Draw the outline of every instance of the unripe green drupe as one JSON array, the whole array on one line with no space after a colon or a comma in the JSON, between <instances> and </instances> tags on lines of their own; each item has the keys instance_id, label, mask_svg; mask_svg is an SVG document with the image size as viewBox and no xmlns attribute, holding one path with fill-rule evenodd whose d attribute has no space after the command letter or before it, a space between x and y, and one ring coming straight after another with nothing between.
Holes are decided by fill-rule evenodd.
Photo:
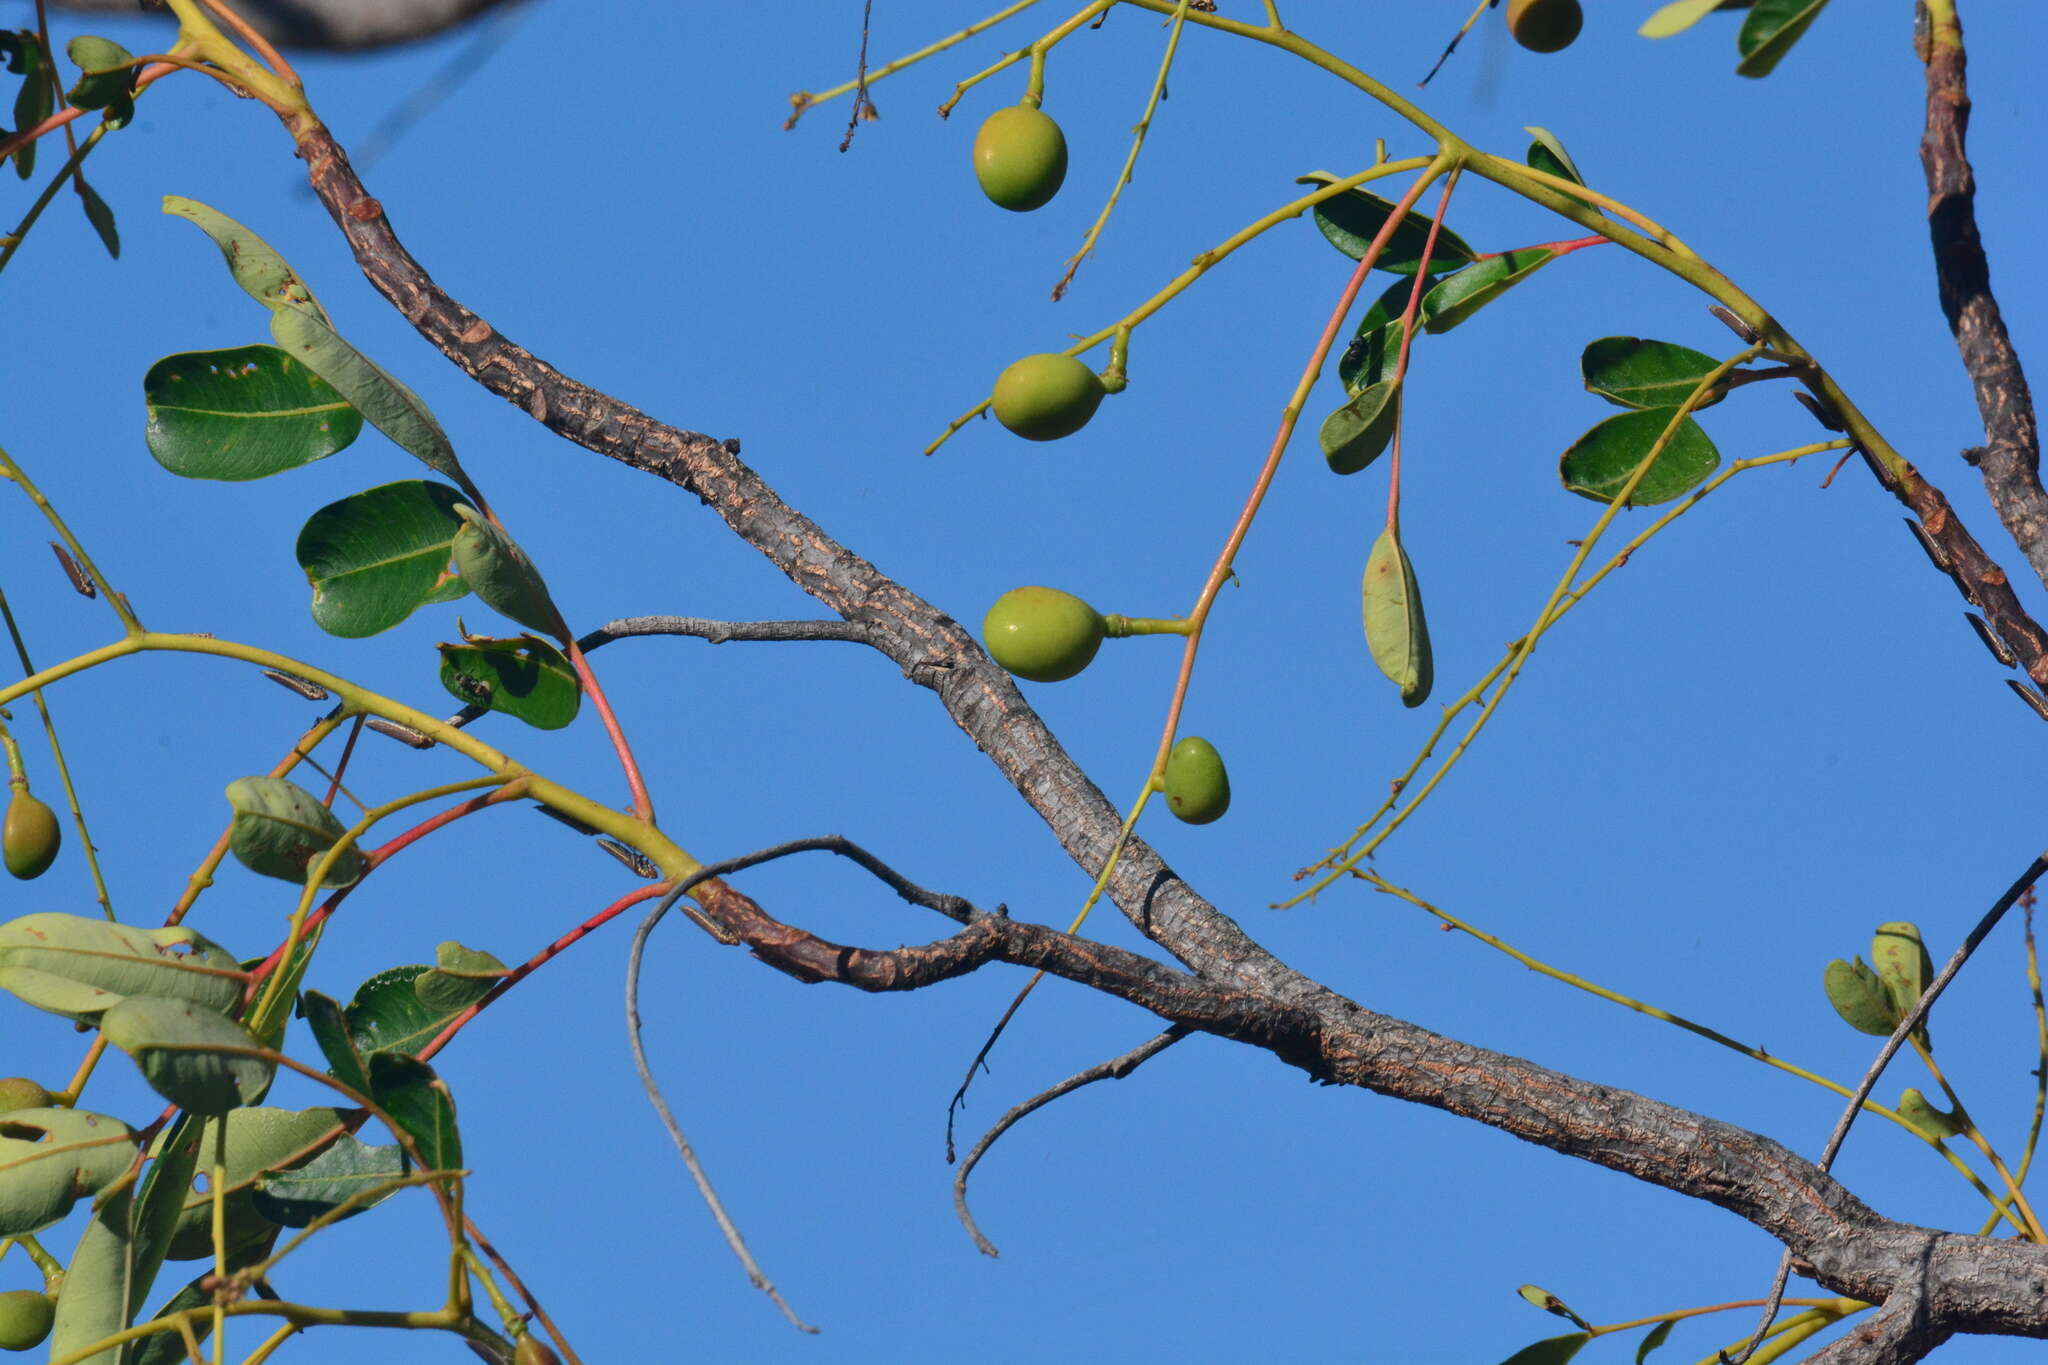
<instances>
[{"instance_id":1,"label":"unripe green drupe","mask_svg":"<svg viewBox=\"0 0 2048 1365\"><path fill-rule=\"evenodd\" d=\"M1506 18L1511 35L1523 48L1540 53L1553 53L1568 47L1579 35L1584 18L1580 0L1508 0Z\"/></svg>"},{"instance_id":2,"label":"unripe green drupe","mask_svg":"<svg viewBox=\"0 0 2048 1365\"><path fill-rule=\"evenodd\" d=\"M991 402L998 421L1014 434L1035 441L1056 440L1078 431L1093 417L1106 391L1099 377L1077 358L1058 354L1044 353L1026 356L1007 367L997 379Z\"/></svg>"},{"instance_id":3,"label":"unripe green drupe","mask_svg":"<svg viewBox=\"0 0 2048 1365\"><path fill-rule=\"evenodd\" d=\"M1105 621L1086 601L1065 592L1040 586L1027 586L1011 590L998 599L985 616L982 639L995 661L1014 675L1036 682L1058 682L1076 675L1092 661L1105 634Z\"/></svg>"},{"instance_id":4,"label":"unripe green drupe","mask_svg":"<svg viewBox=\"0 0 2048 1365\"><path fill-rule=\"evenodd\" d=\"M1219 819L1228 809L1231 795L1227 773L1216 747L1204 738L1191 736L1179 740L1170 751L1164 771L1164 791L1170 811L1182 821L1193 824L1206 824Z\"/></svg>"},{"instance_id":5,"label":"unripe green drupe","mask_svg":"<svg viewBox=\"0 0 2048 1365\"><path fill-rule=\"evenodd\" d=\"M1049 201L1061 187L1067 167L1067 145L1058 123L1035 106L1022 104L997 110L986 119L977 133L973 150L974 171L986 196L997 205L1016 212L1035 210Z\"/></svg>"},{"instance_id":6,"label":"unripe green drupe","mask_svg":"<svg viewBox=\"0 0 2048 1365\"><path fill-rule=\"evenodd\" d=\"M34 1349L48 1337L54 1321L55 1303L48 1295L38 1291L25 1289L0 1293L0 1350L20 1352Z\"/></svg>"},{"instance_id":7,"label":"unripe green drupe","mask_svg":"<svg viewBox=\"0 0 2048 1365\"><path fill-rule=\"evenodd\" d=\"M41 876L53 862L61 846L61 830L54 811L22 787L16 786L0 827L0 853L9 872L18 879L31 879Z\"/></svg>"},{"instance_id":8,"label":"unripe green drupe","mask_svg":"<svg viewBox=\"0 0 2048 1365\"><path fill-rule=\"evenodd\" d=\"M18 1110L54 1107L55 1097L41 1085L30 1078L16 1076L0 1078L0 1114Z\"/></svg>"}]
</instances>

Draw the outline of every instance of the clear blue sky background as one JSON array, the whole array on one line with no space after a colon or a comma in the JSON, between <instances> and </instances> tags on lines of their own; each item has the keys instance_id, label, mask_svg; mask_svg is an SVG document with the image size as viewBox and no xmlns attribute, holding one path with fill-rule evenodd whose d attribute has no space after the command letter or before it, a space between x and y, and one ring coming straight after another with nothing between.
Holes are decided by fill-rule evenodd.
<instances>
[{"instance_id":1,"label":"clear blue sky background","mask_svg":"<svg viewBox=\"0 0 2048 1365\"><path fill-rule=\"evenodd\" d=\"M451 293L560 368L682 426L730 437L793 505L966 622L1009 586L1048 582L1125 614L1175 615L1192 600L1348 267L1303 220L1270 233L1137 333L1129 389L1074 439L1042 447L976 424L930 460L918 451L1012 359L1109 323L1237 227L1294 196L1294 175L1426 150L1393 119L1334 80L1254 46L1191 30L1133 186L1066 302L1045 298L1120 167L1166 34L1125 11L1055 52L1046 99L1073 147L1065 192L1029 217L987 205L967 165L974 127L1023 87L1018 67L933 118L953 83L1058 21L1052 5L875 87L881 114L842 156L843 101L782 132L786 95L852 74L860 7L536 2L489 63L363 175L408 245ZM649 954L646 1015L654 1063L766 1270L823 1335L799 1337L741 1279L632 1079L618 1007L627 925L583 943L498 1005L442 1059L464 1119L472 1211L592 1361L1281 1360L1487 1365L1566 1327L1515 1298L1533 1280L1604 1323L1761 1293L1778 1248L1730 1216L1427 1110L1306 1083L1266 1055L1205 1037L1025 1120L979 1170L974 1204L1002 1259L977 1255L952 1216L941 1139L947 1096L1024 973L1002 969L903 998L801 986L672 922ZM1920 921L1939 958L2040 846L2042 723L2019 705L1860 462L1823 492L1824 458L1743 476L1643 553L1549 638L1478 748L1377 861L1387 877L1556 964L1852 1083L1875 1045L1834 1018L1818 977L1887 919ZM432 646L481 607L432 608L373 641L335 641L313 627L291 545L314 508L419 468L373 433L341 456L257 485L183 482L143 447L141 374L160 354L265 340L265 322L196 231L156 212L166 192L205 200L258 229L307 276L346 332L427 398L578 626L650 611L752 619L817 613L684 493L558 442L434 355L359 277L271 116L198 78L163 81L89 165L122 226L122 259L109 263L66 196L1 279L0 433L154 625L250 639L439 710ZM1731 15L1662 44L1635 37L1646 1L1595 5L1581 43L1548 59L1514 49L1489 15L1424 100L1465 138L1519 156L1527 123L1555 129L1593 182L1669 225L1785 321L2025 580L1957 451L1983 435L1934 298L1916 153L1922 100L1907 3L1834 6L1770 81L1736 78ZM1374 1009L1818 1148L1839 1101L1814 1087L1545 979L1361 885L1279 913L1290 879L1373 808L1436 714L1402 709L1359 638L1357 578L1384 504L1384 472L1336 480L1305 438L1288 458L1206 642L1185 721L1229 758L1236 806L1206 829L1148 815L1143 830L1189 880L1295 966ZM1089 883L926 693L859 648L642 640L596 656L678 842L708 861L800 835L843 831L927 884L1063 924ZM1558 489L1556 455L1609 409L1578 386L1578 350L1600 335L1646 334L1725 354L1733 340L1678 283L1611 248L1574 255L1417 356L1408 402L1406 530L1435 629L1439 701L1454 698L1525 629L1597 508ZM158 656L94 672L52 693L125 920L156 923L222 824L226 782L270 766L315 710L241 666ZM451 937L517 961L632 885L612 861L532 813L497 812L412 851L348 902L310 981L334 995ZM1968 5L1983 231L2022 355L2044 356L2039 15L1980 0ZM2021 1146L2037 1063L2014 922L1942 1005L1933 1034L1967 1100L2008 1153ZM1142 639L1113 645L1080 680L1029 691L1074 754L1120 802L1149 763L1178 651ZM1151 1036L1158 1022L1119 1002L1049 982L1010 1030L973 1093L969 1137L1022 1097ZM331 1232L278 1275L287 1296L369 1308L433 1303L442 1242L417 1196ZM838 940L891 945L944 932L842 863L812 857L743 879L771 911ZM1429 67L1464 4L1288 4L1292 24L1405 90ZM1917 1142L1868 1121L1839 1169L1885 1215L1975 1232L1984 1205ZM57 579L38 517L13 504L0 569L39 663L107 642L114 623ZM390 55L303 62L314 104L351 146L474 40L460 34ZM244 956L277 941L291 895L231 866L194 921ZM624 800L595 724L546 735L493 719L487 733L534 767ZM1784 391L1757 387L1708 414L1728 459L1821 438ZM1451 222L1483 250L1573 235L1494 187L1468 181ZM79 1044L61 1022L0 999L5 1065L61 1084ZM382 797L468 775L455 758L375 742L356 759L353 788ZM318 1332L283 1359L465 1361L452 1339ZM870 55L878 63L960 26L978 7L880 0ZM91 912L76 850L9 906ZM1693 1361L1748 1329L1749 1312L1683 1326L1659 1359ZM85 1103L135 1118L156 1108L116 1058ZM2017 1361L2028 1347L1959 1342L1944 1362ZM1588 1347L1584 1361L1630 1360L1634 1334ZM94 26L141 52L162 41L111 20ZM314 1087L280 1083L276 1103L321 1103ZM1089 931L1143 943L1108 911ZM1881 1093L1926 1080L1902 1062Z\"/></svg>"}]
</instances>

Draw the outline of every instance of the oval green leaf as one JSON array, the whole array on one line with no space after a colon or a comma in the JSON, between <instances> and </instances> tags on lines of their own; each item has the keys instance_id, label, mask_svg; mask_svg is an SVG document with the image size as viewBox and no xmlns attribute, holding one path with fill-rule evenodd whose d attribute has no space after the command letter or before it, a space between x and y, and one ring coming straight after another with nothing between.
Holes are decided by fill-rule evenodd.
<instances>
[{"instance_id":1,"label":"oval green leaf","mask_svg":"<svg viewBox=\"0 0 2048 1365\"><path fill-rule=\"evenodd\" d=\"M222 1118L208 1120L200 1147L211 1164L218 1124L226 1123L224 1196L231 1250L250 1243L279 1225L255 1207L254 1185L267 1173L303 1165L346 1134L340 1111L329 1107L292 1111L269 1107L236 1109ZM213 1255L211 1220L213 1196L210 1189L189 1192L170 1236L166 1259L187 1261Z\"/></svg>"},{"instance_id":2,"label":"oval green leaf","mask_svg":"<svg viewBox=\"0 0 2048 1365\"><path fill-rule=\"evenodd\" d=\"M8 71L23 75L23 80L15 95L13 129L19 131L35 127L54 111L54 99L40 45L32 34L0 33L0 51L8 55ZM37 141L29 141L12 153L18 177L24 181L32 177Z\"/></svg>"},{"instance_id":3,"label":"oval green leaf","mask_svg":"<svg viewBox=\"0 0 2048 1365\"><path fill-rule=\"evenodd\" d=\"M132 1165L137 1149L133 1131L117 1119L80 1110L59 1108L31 1108L0 1115L0 1238L26 1236L61 1220L79 1198L93 1196L122 1178Z\"/></svg>"},{"instance_id":4,"label":"oval green leaf","mask_svg":"<svg viewBox=\"0 0 2048 1365\"><path fill-rule=\"evenodd\" d=\"M172 1103L196 1115L218 1115L259 1100L269 1086L276 1064L238 1051L258 1046L254 1037L241 1024L190 1002L132 995L105 1012L100 1027L108 1041L130 1055L153 1090Z\"/></svg>"},{"instance_id":5,"label":"oval green leaf","mask_svg":"<svg viewBox=\"0 0 2048 1365\"><path fill-rule=\"evenodd\" d=\"M1874 934L1871 949L1871 963L1888 994L1895 1012L1894 1022L1915 1006L1934 975L1934 969L1916 924L1908 922L1894 922L1880 925Z\"/></svg>"},{"instance_id":6,"label":"oval green leaf","mask_svg":"<svg viewBox=\"0 0 2048 1365\"><path fill-rule=\"evenodd\" d=\"M437 946L437 965L413 978L412 985L415 994L430 1011L450 1014L461 1011L490 992L512 970L489 952L468 948L455 941L445 941Z\"/></svg>"},{"instance_id":7,"label":"oval green leaf","mask_svg":"<svg viewBox=\"0 0 2048 1365\"><path fill-rule=\"evenodd\" d=\"M1366 387L1392 377L1398 366L1402 329L1400 321L1413 289L1413 279L1405 279L1394 283L1373 303L1359 323L1351 343L1340 357L1338 367L1339 377L1349 395L1355 396ZM1425 277L1423 286L1425 293L1438 282L1435 276Z\"/></svg>"},{"instance_id":8,"label":"oval green leaf","mask_svg":"<svg viewBox=\"0 0 2048 1365\"><path fill-rule=\"evenodd\" d=\"M120 240L113 212L100 195L84 177L74 171L73 182L83 211L90 225L111 257L118 260L120 253Z\"/></svg>"},{"instance_id":9,"label":"oval green leaf","mask_svg":"<svg viewBox=\"0 0 2048 1365\"><path fill-rule=\"evenodd\" d=\"M295 554L313 589L312 612L315 621L331 634L352 638L372 635L403 622L420 605L443 598L456 533L463 524L454 511L462 496L447 485L411 479L370 489L321 508L307 521L298 538Z\"/></svg>"},{"instance_id":10,"label":"oval green leaf","mask_svg":"<svg viewBox=\"0 0 2048 1365\"><path fill-rule=\"evenodd\" d=\"M191 929L182 926L145 930L93 918L47 912L24 916L0 926L0 987L34 1007L87 1023L96 1022L103 1012L130 996L151 996L189 1000L219 1014L236 1008L246 979L236 958Z\"/></svg>"},{"instance_id":11,"label":"oval green leaf","mask_svg":"<svg viewBox=\"0 0 2048 1365\"><path fill-rule=\"evenodd\" d=\"M1374 660L1384 674L1400 687L1403 703L1413 708L1426 700L1433 682L1433 658L1420 593L1410 561L1393 529L1384 530L1373 545L1363 577L1362 597L1365 635Z\"/></svg>"},{"instance_id":12,"label":"oval green leaf","mask_svg":"<svg viewBox=\"0 0 2048 1365\"><path fill-rule=\"evenodd\" d=\"M1372 384L1326 418L1319 431L1319 444L1332 471L1343 476L1360 472L1381 454L1390 442L1397 424L1400 409L1398 388L1392 379Z\"/></svg>"},{"instance_id":13,"label":"oval green leaf","mask_svg":"<svg viewBox=\"0 0 2048 1365\"><path fill-rule=\"evenodd\" d=\"M1560 458L1560 477L1567 489L1599 502L1611 502L1624 488L1636 469L1648 457L1675 414L1676 408L1659 408L1621 414L1603 421L1581 436ZM1627 505L1652 506L1684 495L1708 477L1719 464L1719 453L1712 441L1691 417L1687 416L1636 486Z\"/></svg>"},{"instance_id":14,"label":"oval green leaf","mask_svg":"<svg viewBox=\"0 0 2048 1365\"><path fill-rule=\"evenodd\" d=\"M1355 187L1318 204L1312 211L1317 227L1333 246L1354 261L1362 259L1377 234L1394 210L1394 203ZM1412 210L1406 212L1375 264L1377 268L1398 274L1413 275L1419 266L1433 220ZM1452 269L1474 260L1475 252L1449 227L1440 230L1431 254L1431 271ZM1327 186L1344 178L1320 171L1297 177L1297 183Z\"/></svg>"},{"instance_id":15,"label":"oval green leaf","mask_svg":"<svg viewBox=\"0 0 2048 1365\"><path fill-rule=\"evenodd\" d=\"M440 643L440 680L449 693L467 704L481 705L545 730L566 727L576 717L580 704L580 683L570 663L554 646L531 635L509 640L473 638L462 644Z\"/></svg>"},{"instance_id":16,"label":"oval green leaf","mask_svg":"<svg viewBox=\"0 0 2048 1365\"><path fill-rule=\"evenodd\" d=\"M1874 1036L1888 1037L1900 1017L1893 1010L1888 992L1879 977L1858 957L1853 964L1838 959L1830 961L1824 970L1823 985L1830 1004L1845 1022L1860 1032Z\"/></svg>"},{"instance_id":17,"label":"oval green leaf","mask_svg":"<svg viewBox=\"0 0 2048 1365\"><path fill-rule=\"evenodd\" d=\"M1581 185L1586 183L1583 176L1559 139L1547 129L1539 126L1525 126L1525 131L1531 134L1534 139L1525 157L1526 163L1532 168Z\"/></svg>"},{"instance_id":18,"label":"oval green leaf","mask_svg":"<svg viewBox=\"0 0 2048 1365\"><path fill-rule=\"evenodd\" d=\"M464 523L453 539L452 558L471 591L489 606L522 625L558 638L566 637L566 628L541 576L521 547L500 529L467 504L458 504L455 510Z\"/></svg>"},{"instance_id":19,"label":"oval green leaf","mask_svg":"<svg viewBox=\"0 0 2048 1365\"><path fill-rule=\"evenodd\" d=\"M1586 346L1580 362L1585 388L1618 406L1637 409L1680 406L1720 362L1705 354L1674 343L1623 336L1602 338ZM1698 405L1701 409L1721 400L1717 396Z\"/></svg>"},{"instance_id":20,"label":"oval green leaf","mask_svg":"<svg viewBox=\"0 0 2048 1365\"><path fill-rule=\"evenodd\" d=\"M1502 1365L1566 1365L1591 1338L1588 1333L1578 1333L1532 1343L1508 1358Z\"/></svg>"},{"instance_id":21,"label":"oval green leaf","mask_svg":"<svg viewBox=\"0 0 2048 1365\"><path fill-rule=\"evenodd\" d=\"M67 104L80 109L111 109L121 123L132 110L131 92L135 75L133 54L113 40L82 34L66 43L66 53L81 68L82 76L65 95Z\"/></svg>"},{"instance_id":22,"label":"oval green leaf","mask_svg":"<svg viewBox=\"0 0 2048 1365\"><path fill-rule=\"evenodd\" d=\"M371 1146L346 1133L311 1160L288 1170L270 1173L260 1178L251 1193L253 1206L262 1216L282 1226L301 1228L330 1213L352 1198L360 1200L342 1217L350 1217L375 1205L395 1191L393 1183L405 1175L405 1159L398 1145Z\"/></svg>"},{"instance_id":23,"label":"oval green leaf","mask_svg":"<svg viewBox=\"0 0 2048 1365\"><path fill-rule=\"evenodd\" d=\"M303 788L282 777L254 776L238 779L227 786L226 795L234 811L230 828L230 848L239 862L258 874L304 885L315 867L347 830L331 810ZM368 864L359 849L351 846L336 856L322 883L329 887L346 887L359 879Z\"/></svg>"},{"instance_id":24,"label":"oval green leaf","mask_svg":"<svg viewBox=\"0 0 2048 1365\"><path fill-rule=\"evenodd\" d=\"M423 1000L414 984L417 978L435 969L422 964L390 968L365 980L344 1012L349 1041L358 1057L366 1058L385 1051L412 1053L426 1046L461 1010L430 1005ZM365 1062L365 1080L370 1080Z\"/></svg>"},{"instance_id":25,"label":"oval green leaf","mask_svg":"<svg viewBox=\"0 0 2048 1365\"><path fill-rule=\"evenodd\" d=\"M462 1166L462 1153L452 1097L446 1085L426 1063L408 1055L380 1051L369 1058L373 1098L412 1141L418 1159L429 1170L453 1170Z\"/></svg>"},{"instance_id":26,"label":"oval green leaf","mask_svg":"<svg viewBox=\"0 0 2048 1365\"><path fill-rule=\"evenodd\" d=\"M447 435L424 402L414 392L363 355L337 333L314 305L276 307L271 316L271 333L277 344L319 374L377 429L435 471L462 482L466 480Z\"/></svg>"},{"instance_id":27,"label":"oval green leaf","mask_svg":"<svg viewBox=\"0 0 2048 1365\"><path fill-rule=\"evenodd\" d=\"M1641 1365L1650 1354L1665 1343L1675 1325L1675 1321L1667 1319L1654 1327L1639 1344L1635 1357L1635 1365Z\"/></svg>"},{"instance_id":28,"label":"oval green leaf","mask_svg":"<svg viewBox=\"0 0 2048 1365\"><path fill-rule=\"evenodd\" d=\"M1638 30L1639 36L1656 39L1672 36L1693 26L1708 14L1720 7L1721 0L1672 0L1648 16Z\"/></svg>"},{"instance_id":29,"label":"oval green leaf","mask_svg":"<svg viewBox=\"0 0 2048 1365\"><path fill-rule=\"evenodd\" d=\"M293 303L324 319L324 313L303 280L268 243L241 223L197 201L170 194L163 199L163 212L186 219L205 231L219 249L234 279L251 297L274 311Z\"/></svg>"},{"instance_id":30,"label":"oval green leaf","mask_svg":"<svg viewBox=\"0 0 2048 1365\"><path fill-rule=\"evenodd\" d=\"M1758 78L1768 75L1804 34L1827 4L1829 0L1757 0L1737 36L1737 47L1743 58L1736 68L1737 75Z\"/></svg>"},{"instance_id":31,"label":"oval green leaf","mask_svg":"<svg viewBox=\"0 0 2048 1365\"><path fill-rule=\"evenodd\" d=\"M1423 329L1430 334L1448 331L1555 258L1556 253L1547 248L1526 248L1487 258L1452 274L1425 295L1420 308Z\"/></svg>"},{"instance_id":32,"label":"oval green leaf","mask_svg":"<svg viewBox=\"0 0 2048 1365\"><path fill-rule=\"evenodd\" d=\"M274 346L254 345L221 350L174 354L158 360L145 375L146 439L150 452L165 469L184 477L236 481L260 478L315 461L347 447L361 431L362 419L325 381Z\"/></svg>"}]
</instances>

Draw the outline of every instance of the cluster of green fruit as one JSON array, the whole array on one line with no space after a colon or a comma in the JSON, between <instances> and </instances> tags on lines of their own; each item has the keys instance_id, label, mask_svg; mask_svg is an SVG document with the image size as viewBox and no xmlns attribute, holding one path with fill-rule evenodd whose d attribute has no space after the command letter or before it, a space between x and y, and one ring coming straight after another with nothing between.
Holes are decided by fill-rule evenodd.
<instances>
[{"instance_id":1,"label":"cluster of green fruit","mask_svg":"<svg viewBox=\"0 0 2048 1365\"><path fill-rule=\"evenodd\" d=\"M1150 633L1180 623L1141 623L1135 631L1126 619L1105 617L1078 596L1047 587L1027 586L1011 590L999 598L984 617L982 637L992 658L1012 674L1030 681L1045 683L1064 681L1080 673L1092 662L1103 640L1133 633ZM1229 809L1230 791L1227 771L1212 742L1192 735L1178 741L1170 751L1161 783L1170 810L1186 823L1205 824L1220 818Z\"/></svg>"}]
</instances>

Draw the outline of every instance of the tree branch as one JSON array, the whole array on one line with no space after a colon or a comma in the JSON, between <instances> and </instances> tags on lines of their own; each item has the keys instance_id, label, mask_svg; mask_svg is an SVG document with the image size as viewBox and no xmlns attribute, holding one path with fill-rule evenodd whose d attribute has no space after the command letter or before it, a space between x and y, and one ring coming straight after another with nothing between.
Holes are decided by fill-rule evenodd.
<instances>
[{"instance_id":1,"label":"tree branch","mask_svg":"<svg viewBox=\"0 0 2048 1365\"><path fill-rule=\"evenodd\" d=\"M1989 268L1974 213L1975 181L1965 144L1971 106L1966 83L1967 59L1955 0L1918 0L1915 43L1926 66L1926 115L1920 156L1929 193L1928 221L1941 305L1972 383L1988 443L1965 456L1979 468L1996 512L2043 583L2048 583L2048 497L2039 478L2040 435L2029 387L1990 285Z\"/></svg>"}]
</instances>

